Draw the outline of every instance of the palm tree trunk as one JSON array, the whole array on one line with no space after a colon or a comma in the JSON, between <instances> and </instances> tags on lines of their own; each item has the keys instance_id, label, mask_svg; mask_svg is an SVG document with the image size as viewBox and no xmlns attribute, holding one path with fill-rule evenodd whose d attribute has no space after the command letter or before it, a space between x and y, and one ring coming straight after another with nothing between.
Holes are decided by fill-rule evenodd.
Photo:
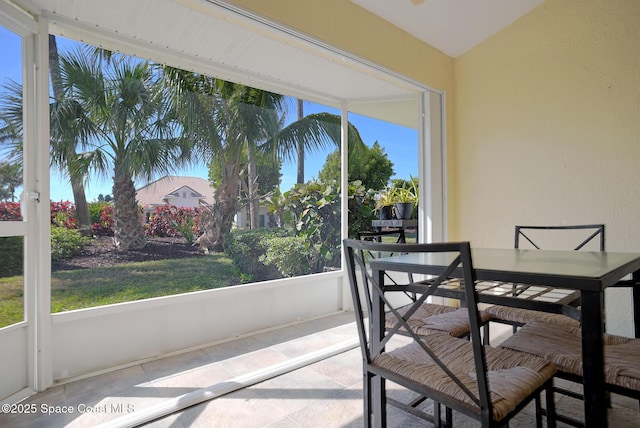
<instances>
[{"instance_id":1,"label":"palm tree trunk","mask_svg":"<svg viewBox=\"0 0 640 428\"><path fill-rule=\"evenodd\" d=\"M238 197L238 186L239 170L237 160L224 165L223 171L223 178L216 189L214 197L214 202L210 210L203 214L201 221L203 225L204 232L196 241L200 249L207 253L211 251L215 251L220 252L224 250L224 235L230 231L237 211Z\"/></svg>"},{"instance_id":2,"label":"palm tree trunk","mask_svg":"<svg viewBox=\"0 0 640 428\"><path fill-rule=\"evenodd\" d=\"M250 229L257 229L259 225L258 219L259 217L259 207L258 190L257 173L256 156L255 152L256 148L254 144L250 142L247 142L247 155L248 163L247 167L248 181L247 185L248 193L248 202L250 221Z\"/></svg>"},{"instance_id":3,"label":"palm tree trunk","mask_svg":"<svg viewBox=\"0 0 640 428\"><path fill-rule=\"evenodd\" d=\"M88 205L86 198L84 185L81 179L79 180L71 180L71 185L74 199L76 214L77 215L80 232L85 235L89 235L91 231L91 224Z\"/></svg>"},{"instance_id":4,"label":"palm tree trunk","mask_svg":"<svg viewBox=\"0 0 640 428\"><path fill-rule=\"evenodd\" d=\"M79 177L69 171L70 179L70 183L72 188L76 213L78 220L80 231L86 234L89 232L91 225L89 211L84 188L83 177ZM62 80L56 39L54 35L49 35L49 63L51 83L54 97L55 100L61 100L63 95ZM76 156L75 146L72 143L69 148L69 155L71 159Z\"/></svg>"},{"instance_id":5,"label":"palm tree trunk","mask_svg":"<svg viewBox=\"0 0 640 428\"><path fill-rule=\"evenodd\" d=\"M116 164L113 190L114 202L114 239L117 247L121 250L125 251L144 248L146 241L143 235L143 228L137 203L135 198L136 192L133 181L129 173L123 168Z\"/></svg>"}]
</instances>

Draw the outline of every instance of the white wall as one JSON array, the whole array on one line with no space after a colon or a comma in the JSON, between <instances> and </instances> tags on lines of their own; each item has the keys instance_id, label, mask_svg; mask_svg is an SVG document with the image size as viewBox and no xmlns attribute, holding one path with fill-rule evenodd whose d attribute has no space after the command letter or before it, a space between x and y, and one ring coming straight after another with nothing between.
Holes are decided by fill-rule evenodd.
<instances>
[{"instance_id":1,"label":"white wall","mask_svg":"<svg viewBox=\"0 0 640 428\"><path fill-rule=\"evenodd\" d=\"M210 343L269 328L337 312L343 309L343 272L334 272L302 277L244 285L94 308L53 314L53 373L56 381L191 348L203 347Z\"/></svg>"},{"instance_id":2,"label":"white wall","mask_svg":"<svg viewBox=\"0 0 640 428\"><path fill-rule=\"evenodd\" d=\"M28 331L26 322L22 322L0 329L0 341L1 345L0 350L0 403L3 397L11 397L6 401L12 403L29 395L28 391L24 396L15 397L14 394L19 394L28 384L28 362L25 358L28 349L27 342Z\"/></svg>"}]
</instances>

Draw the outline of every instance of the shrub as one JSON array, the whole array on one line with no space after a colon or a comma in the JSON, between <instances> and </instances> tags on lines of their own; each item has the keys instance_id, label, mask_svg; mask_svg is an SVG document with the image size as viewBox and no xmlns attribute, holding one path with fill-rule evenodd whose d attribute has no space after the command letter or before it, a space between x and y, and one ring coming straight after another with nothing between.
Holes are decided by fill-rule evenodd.
<instances>
[{"instance_id":1,"label":"shrub","mask_svg":"<svg viewBox=\"0 0 640 428\"><path fill-rule=\"evenodd\" d=\"M75 210L75 205L69 201L62 201L58 202L51 202L50 207L51 225L54 226L64 227L70 229L76 229L78 226ZM20 202L0 202L0 221L22 221L22 216L20 210Z\"/></svg>"},{"instance_id":2,"label":"shrub","mask_svg":"<svg viewBox=\"0 0 640 428\"><path fill-rule=\"evenodd\" d=\"M194 242L196 238L194 215L188 215L181 218L179 222L174 222L174 229L190 244Z\"/></svg>"},{"instance_id":3,"label":"shrub","mask_svg":"<svg viewBox=\"0 0 640 428\"><path fill-rule=\"evenodd\" d=\"M6 277L23 274L23 257L24 253L23 240L23 236L14 236L10 237L4 237L0 238L0 253L2 256L2 263L0 263L0 277Z\"/></svg>"},{"instance_id":4,"label":"shrub","mask_svg":"<svg viewBox=\"0 0 640 428\"><path fill-rule=\"evenodd\" d=\"M107 203L102 209L98 221L93 223L91 229L92 235L97 236L114 236L114 231L113 227L114 223L113 216L113 206Z\"/></svg>"},{"instance_id":5,"label":"shrub","mask_svg":"<svg viewBox=\"0 0 640 428\"><path fill-rule=\"evenodd\" d=\"M50 207L51 225L55 226L64 227L68 229L77 229L78 225L78 222L75 211L75 205L68 201L61 201L59 202L51 202Z\"/></svg>"},{"instance_id":6,"label":"shrub","mask_svg":"<svg viewBox=\"0 0 640 428\"><path fill-rule=\"evenodd\" d=\"M22 216L20 210L20 204L17 202L0 202L0 221L22 221Z\"/></svg>"},{"instance_id":7,"label":"shrub","mask_svg":"<svg viewBox=\"0 0 640 428\"><path fill-rule=\"evenodd\" d=\"M145 226L145 236L168 237L182 236L190 243L194 242L199 233L199 227L202 210L197 208L179 208L175 206L166 205L157 207L149 217L148 223Z\"/></svg>"},{"instance_id":8,"label":"shrub","mask_svg":"<svg viewBox=\"0 0 640 428\"><path fill-rule=\"evenodd\" d=\"M269 238L263 241L262 245L265 249L265 253L258 259L267 266L275 266L283 277L290 277L314 273L314 269L317 263L316 258L318 254L317 249L313 248L305 237L298 236L281 237Z\"/></svg>"},{"instance_id":9,"label":"shrub","mask_svg":"<svg viewBox=\"0 0 640 428\"><path fill-rule=\"evenodd\" d=\"M352 238L356 237L358 231L362 231L371 230L371 221L374 219L376 202L375 199L375 192L371 189L366 189L362 184L360 180L349 183L348 192L348 236Z\"/></svg>"},{"instance_id":10,"label":"shrub","mask_svg":"<svg viewBox=\"0 0 640 428\"><path fill-rule=\"evenodd\" d=\"M279 278L281 277L276 267L265 265L259 258L265 254L265 250L262 243L268 239L286 235L286 231L279 229L272 229L262 228L253 230L245 229L235 229L226 234L224 239L225 249L225 254L232 259L233 264L241 278L242 282L260 281Z\"/></svg>"},{"instance_id":11,"label":"shrub","mask_svg":"<svg viewBox=\"0 0 640 428\"><path fill-rule=\"evenodd\" d=\"M80 253L84 246L90 242L90 238L81 235L79 231L57 226L51 226L51 256L52 260L56 260L65 258L69 258Z\"/></svg>"},{"instance_id":12,"label":"shrub","mask_svg":"<svg viewBox=\"0 0 640 428\"><path fill-rule=\"evenodd\" d=\"M90 220L91 224L99 223L101 219L102 213L106 206L111 205L107 202L92 202L88 204Z\"/></svg>"},{"instance_id":13,"label":"shrub","mask_svg":"<svg viewBox=\"0 0 640 428\"><path fill-rule=\"evenodd\" d=\"M320 272L326 267L336 267L340 265L340 247L341 225L339 188L335 182L326 183L311 181L304 184L297 184L289 191L285 192L285 212L283 216L285 227L289 228L295 235L303 237L309 241L311 247L316 249L319 254L314 258L318 263L313 271Z\"/></svg>"}]
</instances>

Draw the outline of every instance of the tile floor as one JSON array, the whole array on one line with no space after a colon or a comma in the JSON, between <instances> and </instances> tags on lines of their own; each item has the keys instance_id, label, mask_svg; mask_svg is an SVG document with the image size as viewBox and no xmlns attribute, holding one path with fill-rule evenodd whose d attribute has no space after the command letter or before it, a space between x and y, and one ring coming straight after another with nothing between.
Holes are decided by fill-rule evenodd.
<instances>
[{"instance_id":1,"label":"tile floor","mask_svg":"<svg viewBox=\"0 0 640 428\"><path fill-rule=\"evenodd\" d=\"M133 423L129 417L151 409L166 408L168 403L175 405L174 397L190 397L213 385L220 388L233 387L229 380L238 379L270 366L278 365L322 348L355 339L356 335L352 313L343 313L261 333L197 350L53 387L26 400L23 404L34 404L38 412L32 415L0 415L0 427L105 427L140 426L139 422ZM167 409L166 416L144 423L145 427L164 428L203 427L240 428L361 427L363 423L362 410L362 387L359 349L355 348L331 357L176 412ZM640 427L640 418L637 401L614 395L610 418L610 427ZM426 422L390 407L388 427L424 427ZM510 423L512 427L535 427L534 413L530 405ZM557 406L563 413L581 417L580 402L564 397L559 399ZM477 427L478 423L455 413L454 427ZM492 342L496 344L507 330L492 326ZM400 397L407 393L397 386L391 393ZM220 389L206 389L209 394ZM64 413L65 406L74 412Z\"/></svg>"}]
</instances>

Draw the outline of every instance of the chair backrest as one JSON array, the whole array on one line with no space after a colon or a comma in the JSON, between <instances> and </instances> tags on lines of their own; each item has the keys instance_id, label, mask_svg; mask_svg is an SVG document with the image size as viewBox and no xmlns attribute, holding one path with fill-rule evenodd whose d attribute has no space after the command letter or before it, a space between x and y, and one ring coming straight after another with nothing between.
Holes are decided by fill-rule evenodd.
<instances>
[{"instance_id":1,"label":"chair backrest","mask_svg":"<svg viewBox=\"0 0 640 428\"><path fill-rule=\"evenodd\" d=\"M605 251L605 224L591 224L589 225L544 226L515 226L515 238L514 249L532 247L536 249L546 248L547 249L569 249L578 250L585 249Z\"/></svg>"},{"instance_id":2,"label":"chair backrest","mask_svg":"<svg viewBox=\"0 0 640 428\"><path fill-rule=\"evenodd\" d=\"M402 244L406 243L404 229L400 228L401 229L374 231L358 231L356 235L356 239L373 242L382 242L383 237L395 237L395 243ZM375 253L370 251L366 251L367 258L376 258L382 255L382 253ZM392 276L387 274L388 279L395 283L397 281ZM409 273L409 281L413 283L413 277L411 273ZM385 253L386 256L390 256L394 253Z\"/></svg>"},{"instance_id":3,"label":"chair backrest","mask_svg":"<svg viewBox=\"0 0 640 428\"><path fill-rule=\"evenodd\" d=\"M481 341L477 294L475 287L476 278L472 262L469 242L453 243L419 244L390 244L348 239L342 243L346 253L348 274L364 364L368 364L384 352L385 348L393 338L410 336L441 369L443 374L449 377L476 403L491 414L487 380L485 351ZM477 394L471 392L460 379L456 377L446 363L437 358L434 352L424 338L416 333L411 323L407 321L429 297L433 295L437 288L450 280L455 281L463 281L470 324L470 336L473 347L476 372ZM436 255L446 261L438 275L433 275L429 280L401 285L396 284L388 285L379 283L379 278L375 278L368 266L365 254L370 252L404 254L419 253ZM418 296L408 309L405 305L400 313L384 293L388 289L394 291L405 290ZM392 314L396 325L392 328L384 328L385 311Z\"/></svg>"},{"instance_id":4,"label":"chair backrest","mask_svg":"<svg viewBox=\"0 0 640 428\"><path fill-rule=\"evenodd\" d=\"M405 233L403 228L399 228L391 230L369 231L361 231L357 232L356 239L371 241L376 241L381 242L383 236L392 236L397 235L395 243L406 243Z\"/></svg>"}]
</instances>

